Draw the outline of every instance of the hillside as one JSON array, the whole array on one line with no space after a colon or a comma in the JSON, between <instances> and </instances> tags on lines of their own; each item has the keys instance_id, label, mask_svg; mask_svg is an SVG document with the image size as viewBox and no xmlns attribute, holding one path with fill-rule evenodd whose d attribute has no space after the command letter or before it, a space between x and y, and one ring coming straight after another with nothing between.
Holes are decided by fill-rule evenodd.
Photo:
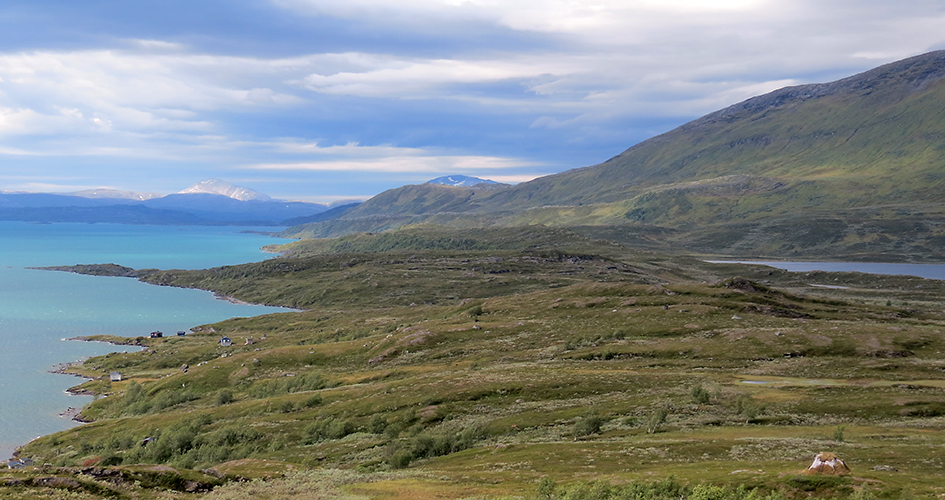
<instances>
[{"instance_id":1,"label":"hillside","mask_svg":"<svg viewBox=\"0 0 945 500\"><path fill-rule=\"evenodd\" d=\"M828 252L839 257L869 260L877 254L913 255L916 260L944 260L940 243L945 236L945 155L945 52L938 51L907 59L832 83L788 87L720 110L639 144L601 164L573 170L496 191L468 188L405 187L380 194L338 220L291 228L286 234L324 237L360 231L373 231L423 222L469 227L538 224L571 227L616 227L617 231L588 230L594 234L638 233L656 228L673 235L667 246L714 254L749 256L814 257ZM902 226L919 227L910 233L896 230Z\"/></svg>"},{"instance_id":2,"label":"hillside","mask_svg":"<svg viewBox=\"0 0 945 500\"><path fill-rule=\"evenodd\" d=\"M452 498L721 499L730 500L845 497L864 488L885 498L941 494L941 415L945 414L941 329L944 283L916 278L837 273L789 273L764 267L710 264L694 259L640 252L564 230L537 227L451 233L429 227L304 244L295 257L201 271L133 270L112 265L78 266L67 270L103 275L137 276L151 283L202 288L243 300L300 307L305 310L198 326L182 338L92 338L146 347L143 351L94 357L72 370L91 379L73 389L101 396L81 412L92 423L30 442L20 453L46 465L0 477L0 493L40 499L65 489L78 498L200 498L194 491L215 490L205 498ZM856 473L847 477L809 477L800 473L820 450L839 453ZM112 370L123 373L120 383L108 380ZM219 345L224 334L234 345Z\"/></svg>"}]
</instances>

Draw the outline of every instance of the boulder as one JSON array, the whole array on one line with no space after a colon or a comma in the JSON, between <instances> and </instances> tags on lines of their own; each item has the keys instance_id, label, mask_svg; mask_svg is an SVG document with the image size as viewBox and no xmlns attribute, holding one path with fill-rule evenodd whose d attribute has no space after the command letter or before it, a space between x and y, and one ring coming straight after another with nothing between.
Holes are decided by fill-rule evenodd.
<instances>
[{"instance_id":1,"label":"boulder","mask_svg":"<svg viewBox=\"0 0 945 500\"><path fill-rule=\"evenodd\" d=\"M838 457L834 453L828 452L822 452L817 454L809 468L807 469L806 474L813 475L845 475L851 473L849 467Z\"/></svg>"}]
</instances>

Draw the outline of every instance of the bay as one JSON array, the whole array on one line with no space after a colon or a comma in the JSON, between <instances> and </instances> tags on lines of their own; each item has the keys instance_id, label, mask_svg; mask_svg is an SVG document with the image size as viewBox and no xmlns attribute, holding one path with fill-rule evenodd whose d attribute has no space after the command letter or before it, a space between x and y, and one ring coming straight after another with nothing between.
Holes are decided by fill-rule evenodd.
<instances>
[{"instance_id":1,"label":"bay","mask_svg":"<svg viewBox=\"0 0 945 500\"><path fill-rule=\"evenodd\" d=\"M109 224L36 224L17 222L0 222L0 368L0 458L8 458L15 448L33 438L72 427L77 423L59 415L69 407L80 407L92 400L88 397L68 395L64 390L82 381L74 377L50 373L54 365L129 348L105 344L63 340L71 337L102 334L136 337L157 330L169 333L234 317L245 317L284 311L288 309L230 303L203 291L149 285L130 278L94 277L61 272L27 269L31 267L100 263L114 263L136 268L195 269L258 261L272 256L261 251L260 246L286 241L242 232L248 228L224 227L136 226Z\"/></svg>"},{"instance_id":2,"label":"bay","mask_svg":"<svg viewBox=\"0 0 945 500\"><path fill-rule=\"evenodd\" d=\"M708 261L714 263L730 263L763 265L793 272L823 271L828 272L858 272L870 274L895 275L902 275L915 276L930 279L945 280L945 264L921 264L887 263L841 262L814 262L792 261Z\"/></svg>"}]
</instances>

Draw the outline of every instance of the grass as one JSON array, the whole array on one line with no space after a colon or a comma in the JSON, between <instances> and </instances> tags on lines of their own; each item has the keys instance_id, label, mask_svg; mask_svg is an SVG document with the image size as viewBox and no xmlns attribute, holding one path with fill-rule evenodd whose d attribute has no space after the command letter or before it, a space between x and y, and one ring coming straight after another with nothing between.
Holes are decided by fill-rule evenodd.
<instances>
[{"instance_id":1,"label":"grass","mask_svg":"<svg viewBox=\"0 0 945 500\"><path fill-rule=\"evenodd\" d=\"M619 498L626 485L676 480L697 498L748 498L738 485L758 489L756 495L847 497L866 490L880 498L896 498L906 487L915 496L939 495L945 466L935 451L945 443L945 366L940 284L926 280L826 273L811 277L751 266L707 264L698 260L631 251L575 237L574 248L511 250L412 250L399 254L322 254L199 272L149 272L144 278L180 286L204 286L242 298L266 297L268 302L300 306L303 290L330 298L305 302L306 310L204 325L185 337L130 340L146 350L91 358L76 370L94 378L80 387L102 395L81 413L95 422L33 441L21 452L62 477L73 477L86 466L127 472L145 464L257 481L216 487L207 498L238 498L270 491L273 498L580 498ZM801 474L817 452L834 451L854 470L853 476L834 483L816 483ZM196 494L130 482L120 494L130 498L190 498ZM39 485L5 486L0 492L46 494ZM856 285L846 290L809 287L812 282ZM107 373L120 368L127 381L107 383ZM550 495L538 491L543 477L557 485ZM222 334L235 340L231 347L218 345ZM44 473L36 470L20 474L33 479ZM901 471L872 470L882 464ZM81 495L106 495L85 489Z\"/></svg>"}]
</instances>

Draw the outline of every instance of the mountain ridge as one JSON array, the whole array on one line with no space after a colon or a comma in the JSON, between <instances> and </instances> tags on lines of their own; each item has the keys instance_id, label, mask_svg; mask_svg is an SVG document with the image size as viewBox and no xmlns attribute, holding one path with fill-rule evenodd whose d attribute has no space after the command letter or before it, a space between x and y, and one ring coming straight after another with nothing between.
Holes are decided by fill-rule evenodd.
<instances>
[{"instance_id":1,"label":"mountain ridge","mask_svg":"<svg viewBox=\"0 0 945 500\"><path fill-rule=\"evenodd\" d=\"M465 200L437 205L428 202L437 193L408 186L380 194L342 217L346 219L376 217L380 228L407 213L397 207L414 205L409 223L500 226L539 224L567 227L623 226L630 234L640 224L675 230L683 247L708 253L815 257L830 240L821 235L799 246L788 241L761 243L751 235L763 235L774 226L803 226L805 220L826 220L844 212L841 232L858 245L883 240L889 233L869 228L900 216L923 223L926 230L945 237L945 124L945 51L936 51L881 66L834 82L787 87L723 108L638 144L597 165L569 170L485 194L468 188ZM344 233L343 224L325 224L292 228L287 234L334 236ZM913 252L928 252L927 244L903 234L896 234ZM703 246L712 232L728 234L717 245ZM747 223L749 230L734 228Z\"/></svg>"},{"instance_id":2,"label":"mountain ridge","mask_svg":"<svg viewBox=\"0 0 945 500\"><path fill-rule=\"evenodd\" d=\"M310 217L329 209L328 205L312 203L276 200L248 188L243 188L218 180L201 181L180 193L161 196L107 189L92 190L65 194L33 193L0 193L0 220L38 222L119 223L157 225L244 225L285 226L284 221Z\"/></svg>"}]
</instances>

